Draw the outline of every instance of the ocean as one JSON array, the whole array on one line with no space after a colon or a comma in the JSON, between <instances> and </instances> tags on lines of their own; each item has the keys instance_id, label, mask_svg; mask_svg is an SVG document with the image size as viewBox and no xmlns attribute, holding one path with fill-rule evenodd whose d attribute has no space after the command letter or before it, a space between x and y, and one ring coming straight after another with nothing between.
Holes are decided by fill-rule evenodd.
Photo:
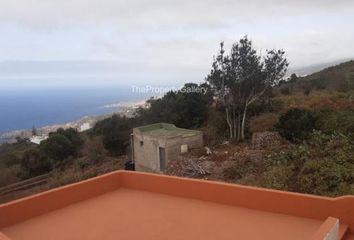
<instances>
[{"instance_id":1,"label":"ocean","mask_svg":"<svg viewBox=\"0 0 354 240\"><path fill-rule=\"evenodd\" d=\"M87 86L74 86L76 87L47 88L35 89L37 88L0 89L0 132L4 132L35 127L39 128L44 126L69 122L73 121L85 116L96 116L111 113L118 109L114 107L106 107L109 105L125 102L134 102L143 100L148 98L152 95L148 93L134 93L130 86L105 86L101 87Z\"/></svg>"}]
</instances>

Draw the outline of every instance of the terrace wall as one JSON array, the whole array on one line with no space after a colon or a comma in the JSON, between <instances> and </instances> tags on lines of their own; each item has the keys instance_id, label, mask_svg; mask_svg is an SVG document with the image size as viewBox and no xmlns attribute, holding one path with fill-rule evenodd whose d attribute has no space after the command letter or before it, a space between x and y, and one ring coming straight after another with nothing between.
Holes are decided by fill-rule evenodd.
<instances>
[{"instance_id":1,"label":"terrace wall","mask_svg":"<svg viewBox=\"0 0 354 240\"><path fill-rule=\"evenodd\" d=\"M136 172L119 171L63 187L22 199L5 204L0 205L0 228L11 225L65 206L111 191L115 190L121 187L141 190L176 196L214 202L247 208L302 217L317 219L324 221L329 217L333 217L339 219L340 223L348 225L351 232L354 233L354 196L347 196L336 198L321 197L303 194L285 192L238 185L175 177Z\"/></svg>"}]
</instances>

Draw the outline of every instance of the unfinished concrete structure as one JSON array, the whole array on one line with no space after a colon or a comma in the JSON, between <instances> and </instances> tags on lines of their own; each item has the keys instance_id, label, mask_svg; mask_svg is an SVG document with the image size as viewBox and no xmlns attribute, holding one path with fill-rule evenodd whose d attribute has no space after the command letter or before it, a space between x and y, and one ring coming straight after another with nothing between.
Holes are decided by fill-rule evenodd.
<instances>
[{"instance_id":1,"label":"unfinished concrete structure","mask_svg":"<svg viewBox=\"0 0 354 240\"><path fill-rule=\"evenodd\" d=\"M169 161L177 158L180 153L187 152L188 149L199 148L203 146L203 135L201 131L191 130L179 128L172 124L162 123L157 123L136 128L133 129L133 133L131 137L131 141L133 161L135 162L135 170L139 171L156 172L163 172L165 169Z\"/></svg>"}]
</instances>

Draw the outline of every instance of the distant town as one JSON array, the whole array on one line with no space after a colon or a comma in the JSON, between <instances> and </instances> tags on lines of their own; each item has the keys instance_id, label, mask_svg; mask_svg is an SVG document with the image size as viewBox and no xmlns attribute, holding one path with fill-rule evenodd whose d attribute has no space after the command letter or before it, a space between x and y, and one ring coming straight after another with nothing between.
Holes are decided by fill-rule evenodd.
<instances>
[{"instance_id":1,"label":"distant town","mask_svg":"<svg viewBox=\"0 0 354 240\"><path fill-rule=\"evenodd\" d=\"M65 129L72 128L76 129L79 132L83 132L88 130L92 128L95 124L97 122L108 117L112 116L113 114L117 114L121 116L132 117L138 108L147 108L147 101L139 101L137 102L129 102L112 104L103 106L109 108L117 108L114 112L110 114L101 115L97 116L85 116L77 120L70 122L58 124L50 125L42 127L37 128L34 126L33 128L23 129L0 133L0 145L4 143L15 143L19 139L27 139L31 142L35 144L40 144L40 142L48 138L49 133L54 132L58 129L61 128Z\"/></svg>"}]
</instances>

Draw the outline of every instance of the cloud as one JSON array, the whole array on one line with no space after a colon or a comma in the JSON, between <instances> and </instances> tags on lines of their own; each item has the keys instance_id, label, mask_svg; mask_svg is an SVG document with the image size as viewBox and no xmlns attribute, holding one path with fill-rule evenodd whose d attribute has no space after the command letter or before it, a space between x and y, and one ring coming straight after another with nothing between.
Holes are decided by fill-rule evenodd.
<instances>
[{"instance_id":1,"label":"cloud","mask_svg":"<svg viewBox=\"0 0 354 240\"><path fill-rule=\"evenodd\" d=\"M290 0L251 0L247 1L235 0L120 0L54 0L50 1L44 0L13 0L2 2L0 10L0 18L2 21L13 22L37 28L64 27L62 26L108 23L117 24L122 27L169 27L173 26L178 27L196 27L215 28L228 24L228 19L240 21L252 21L252 18L312 14L314 13L331 14L336 13L339 11L343 14L348 14L353 13L354 2L350 0L335 1L333 0L313 0L309 1L303 0L294 1Z\"/></svg>"},{"instance_id":2,"label":"cloud","mask_svg":"<svg viewBox=\"0 0 354 240\"><path fill-rule=\"evenodd\" d=\"M209 70L213 54L217 52L220 41L225 41L227 47L244 35L248 34L259 51L271 48L284 48L293 67L299 67L325 61L354 56L352 24L354 20L354 1L350 0L250 0L244 1L236 0L88 0L12 0L2 2L0 10L0 60L38 60L42 61L65 60L106 60L119 62L121 67L116 67L120 75L143 79L144 75L149 79L157 78L161 81L179 78L184 79L202 80ZM15 73L17 68L11 68ZM59 67L60 71L66 70Z\"/></svg>"}]
</instances>

